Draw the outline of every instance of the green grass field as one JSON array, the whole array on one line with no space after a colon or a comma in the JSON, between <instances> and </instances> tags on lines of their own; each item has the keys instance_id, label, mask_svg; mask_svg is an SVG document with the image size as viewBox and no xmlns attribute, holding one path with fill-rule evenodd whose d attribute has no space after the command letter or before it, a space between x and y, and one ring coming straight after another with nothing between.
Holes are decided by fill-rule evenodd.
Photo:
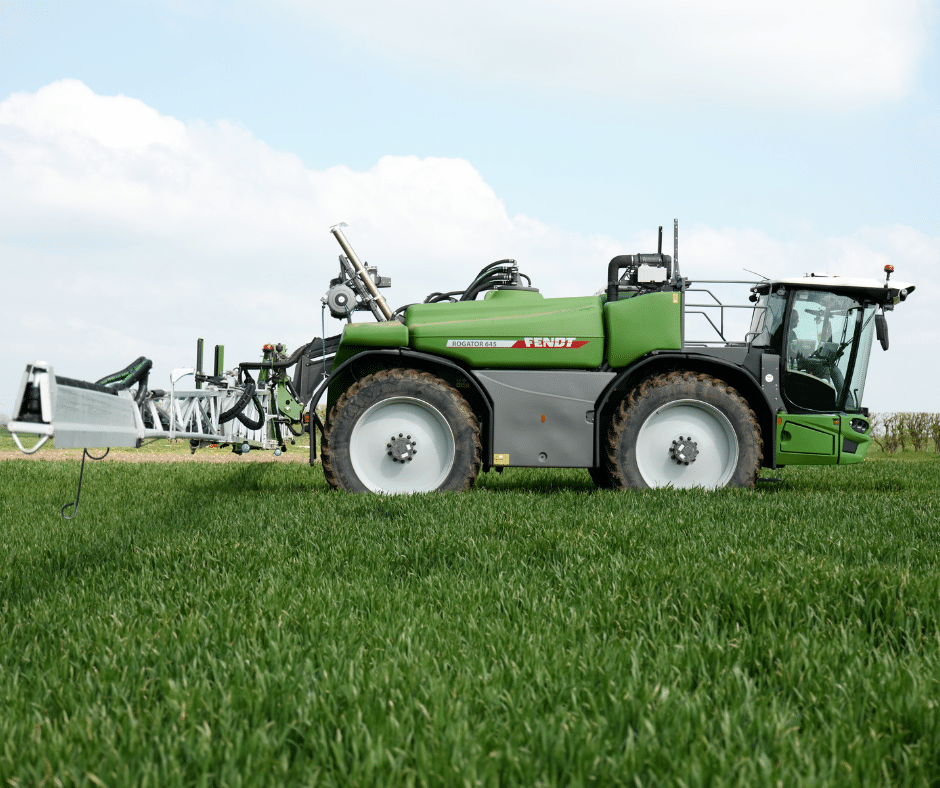
<instances>
[{"instance_id":1,"label":"green grass field","mask_svg":"<svg viewBox=\"0 0 940 788\"><path fill-rule=\"evenodd\" d=\"M6 461L0 465L0 784L7 785L662 785L940 785L940 461L933 454L873 458L857 468L784 469L783 480L751 491L599 493L584 472L510 470L485 475L471 494L385 498L330 492L319 468L296 464L89 463L77 520L63 521L58 509L76 493L78 462Z\"/></svg>"}]
</instances>

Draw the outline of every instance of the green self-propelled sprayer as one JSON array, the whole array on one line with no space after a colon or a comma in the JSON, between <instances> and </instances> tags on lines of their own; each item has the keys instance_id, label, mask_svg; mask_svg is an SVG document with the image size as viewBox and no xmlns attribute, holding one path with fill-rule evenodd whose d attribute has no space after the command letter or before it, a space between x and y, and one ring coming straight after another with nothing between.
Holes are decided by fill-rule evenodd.
<instances>
[{"instance_id":1,"label":"green self-propelled sprayer","mask_svg":"<svg viewBox=\"0 0 940 788\"><path fill-rule=\"evenodd\" d=\"M545 298L511 259L486 265L465 290L433 293L422 302L391 310L378 291L392 283L359 260L339 225L331 230L341 247L340 270L321 301L334 317L350 321L339 336L317 338L288 355L282 346L266 346L261 362L245 362L226 372L217 346L214 374L202 371L201 339L196 367L173 371L170 390L149 390L147 358L93 384L59 377L41 361L27 366L9 428L16 438L27 433L74 447L137 446L149 438L188 438L192 448L230 444L238 453L254 448L281 450L304 428L322 437L310 441L311 465L319 458L330 485L353 492L404 493L469 489L480 472L515 467L586 468L599 487L752 487L764 466L853 464L862 461L871 441L871 426L862 397L873 338L889 348L885 313L907 298L915 286L891 280L891 265L884 280L814 276L748 282L749 305L720 304L709 288L719 280L690 280L679 275L677 222L673 255L663 254L661 227L657 253L614 256L603 287L593 296ZM686 339L686 317L718 308L717 342ZM750 328L739 342L725 339L725 309L750 309ZM186 375L195 376L195 390L178 390L175 385ZM352 323L356 311L371 311L376 322ZM698 292L713 298L706 304L694 303ZM325 395L325 419L316 409Z\"/></svg>"}]
</instances>

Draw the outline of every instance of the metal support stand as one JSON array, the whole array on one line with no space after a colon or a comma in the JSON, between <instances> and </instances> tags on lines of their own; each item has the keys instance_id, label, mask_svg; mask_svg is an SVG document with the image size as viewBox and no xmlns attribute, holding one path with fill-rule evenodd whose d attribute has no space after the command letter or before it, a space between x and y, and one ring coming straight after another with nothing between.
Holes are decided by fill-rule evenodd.
<instances>
[{"instance_id":1,"label":"metal support stand","mask_svg":"<svg viewBox=\"0 0 940 788\"><path fill-rule=\"evenodd\" d=\"M111 448L108 448L102 456L96 457L90 454L87 449L83 449L79 480L76 497L74 502L67 503L61 507L60 514L63 519L69 520L74 519L77 515L82 485L84 466L86 457L96 461L104 459L108 454ZM64 511L72 506L72 515L66 515Z\"/></svg>"}]
</instances>

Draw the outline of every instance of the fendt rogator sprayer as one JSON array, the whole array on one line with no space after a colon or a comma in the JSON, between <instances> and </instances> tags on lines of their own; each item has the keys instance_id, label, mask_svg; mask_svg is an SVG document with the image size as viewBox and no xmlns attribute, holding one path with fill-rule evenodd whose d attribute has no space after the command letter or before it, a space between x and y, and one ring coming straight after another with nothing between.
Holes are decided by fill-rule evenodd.
<instances>
[{"instance_id":1,"label":"fendt rogator sprayer","mask_svg":"<svg viewBox=\"0 0 940 788\"><path fill-rule=\"evenodd\" d=\"M679 275L677 221L673 256L662 253L662 227L656 254L619 255L610 261L603 289L593 296L545 298L511 259L488 264L464 291L431 293L424 301L392 311L377 290L391 282L360 261L338 225L331 230L341 247L340 273L321 300L334 317L349 320L341 335L315 339L288 356L282 346L265 346L263 361L242 363L226 373L217 347L214 374L202 372L201 343L196 368L174 370L169 390L149 390L146 358L94 384L61 378L40 361L26 367L10 432L55 438L58 447L138 446L147 438L186 438L193 448L230 444L237 453L254 447L281 450L306 421L311 435L319 431L323 471L331 486L355 492L403 493L469 489L479 472L514 467L586 468L599 487L753 487L763 466L855 464L864 458L872 437L863 392L873 337L888 349L886 314L915 289L890 279L893 267L885 266L886 280L820 276L731 283L750 286L749 305L723 305L708 288L725 280L690 280ZM725 339L725 309L750 309L750 329L740 342ZM686 316L704 314L719 338L712 342L686 339ZM351 314L370 310L377 322L352 323ZM194 374L196 390L176 390L177 382ZM315 410L326 393L325 420ZM708 303L694 303L695 293L704 293ZM316 441L311 440L311 465L316 461Z\"/></svg>"}]
</instances>

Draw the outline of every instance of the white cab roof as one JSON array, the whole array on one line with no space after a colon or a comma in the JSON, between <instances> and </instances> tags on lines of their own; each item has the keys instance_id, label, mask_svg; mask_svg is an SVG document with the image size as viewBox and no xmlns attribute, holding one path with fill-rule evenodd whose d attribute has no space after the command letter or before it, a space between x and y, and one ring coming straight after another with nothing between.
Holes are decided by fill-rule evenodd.
<instances>
[{"instance_id":1,"label":"white cab roof","mask_svg":"<svg viewBox=\"0 0 940 788\"><path fill-rule=\"evenodd\" d=\"M832 291L844 290L849 291L865 291L868 296L880 301L893 301L897 298L900 291L906 291L905 296L914 290L915 286L908 283L892 280L887 282L868 278L829 276L812 276L808 277L774 279L770 281L771 286L780 285L810 289Z\"/></svg>"}]
</instances>

